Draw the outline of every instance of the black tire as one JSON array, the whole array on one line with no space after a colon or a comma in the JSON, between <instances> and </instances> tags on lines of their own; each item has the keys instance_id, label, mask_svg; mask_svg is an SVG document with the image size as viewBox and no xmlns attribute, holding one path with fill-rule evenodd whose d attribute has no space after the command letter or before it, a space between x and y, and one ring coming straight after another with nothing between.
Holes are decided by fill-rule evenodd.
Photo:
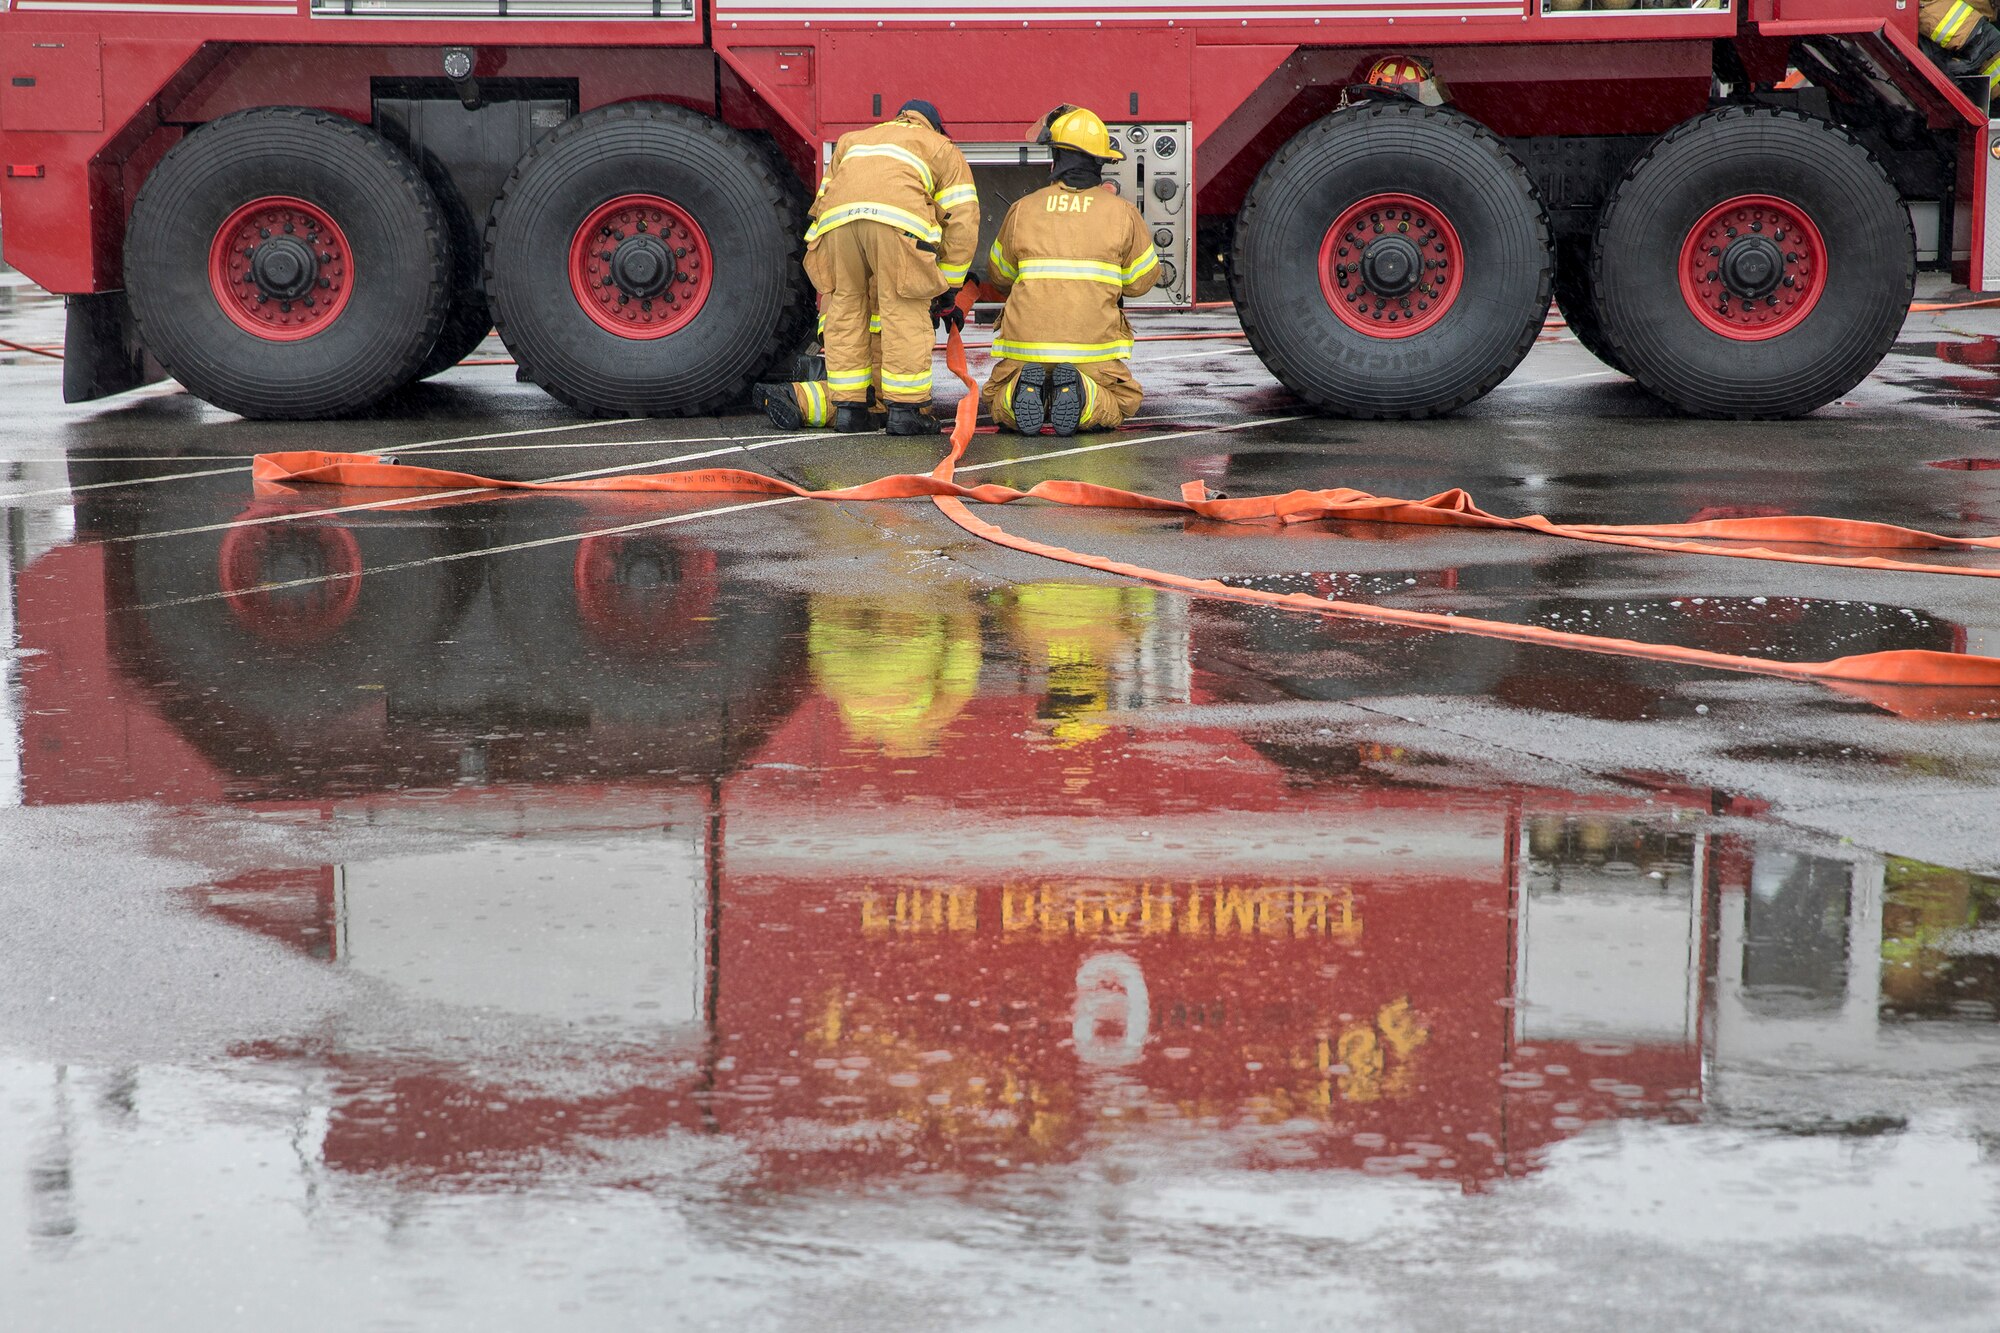
<instances>
[{"instance_id":1,"label":"black tire","mask_svg":"<svg viewBox=\"0 0 2000 1333\"><path fill-rule=\"evenodd\" d=\"M492 316L486 300L483 281L485 216L475 216L460 194L443 163L429 154L420 165L446 219L452 258L452 273L449 306L444 324L432 348L413 374L415 380L424 380L456 366L478 346L492 330Z\"/></svg>"},{"instance_id":2,"label":"black tire","mask_svg":"<svg viewBox=\"0 0 2000 1333\"><path fill-rule=\"evenodd\" d=\"M1590 284L1590 237L1564 237L1557 242L1553 289L1554 300L1570 331L1585 349L1611 369L1626 373L1605 335Z\"/></svg>"},{"instance_id":3,"label":"black tire","mask_svg":"<svg viewBox=\"0 0 2000 1333\"><path fill-rule=\"evenodd\" d=\"M418 368L413 379L423 380L453 368L473 352L492 330L492 317L482 292L476 287L454 291L449 312L443 327L425 360Z\"/></svg>"},{"instance_id":4,"label":"black tire","mask_svg":"<svg viewBox=\"0 0 2000 1333\"><path fill-rule=\"evenodd\" d=\"M355 413L408 381L435 343L446 314L450 262L445 227L432 193L408 159L373 131L338 116L303 108L261 108L228 115L195 130L165 155L137 195L127 232L124 271L140 339L171 375L198 397L249 418L310 419ZM244 204L270 196L294 197L326 213L347 237L353 282L344 307L322 330L296 341L275 341L243 329L226 314L209 278L210 249L224 223Z\"/></svg>"},{"instance_id":5,"label":"black tire","mask_svg":"<svg viewBox=\"0 0 2000 1333\"><path fill-rule=\"evenodd\" d=\"M1593 249L1592 284L1605 336L1621 364L1647 389L1690 415L1742 419L1795 417L1810 412L1853 388L1882 360L1903 324L1914 287L1914 244L1909 219L1889 178L1863 146L1841 129L1795 112L1731 106L1693 119L1662 136L1632 164L1606 204ZM1806 212L1827 249L1820 296L1799 324L1775 336L1748 342L1709 329L1683 299L1678 271L1682 243L1709 209L1730 199L1750 195L1777 197Z\"/></svg>"},{"instance_id":6,"label":"black tire","mask_svg":"<svg viewBox=\"0 0 2000 1333\"><path fill-rule=\"evenodd\" d=\"M694 415L740 404L757 375L793 349L801 313L812 309L802 259L803 197L751 139L699 114L667 104L628 102L572 118L539 142L515 168L495 206L486 241L486 285L496 327L527 378L578 410L603 415ZM713 256L712 288L691 323L663 337L637 340L606 331L586 314L569 286L569 250L575 231L599 204L635 191L654 194L685 210L705 234Z\"/></svg>"},{"instance_id":7,"label":"black tire","mask_svg":"<svg viewBox=\"0 0 2000 1333\"><path fill-rule=\"evenodd\" d=\"M793 380L799 356L818 351L818 303L808 280L803 280L799 298L787 309L773 342L774 354L754 377L752 382ZM774 174L791 198L791 204L802 224L812 195L769 133L757 132L746 136L764 155Z\"/></svg>"},{"instance_id":8,"label":"black tire","mask_svg":"<svg viewBox=\"0 0 2000 1333\"><path fill-rule=\"evenodd\" d=\"M1484 395L1504 379L1532 347L1549 305L1552 263L1548 223L1529 174L1494 135L1455 112L1403 102L1371 102L1340 110L1303 130L1276 153L1253 184L1239 216L1230 272L1232 294L1250 343L1276 377L1306 402L1327 413L1360 418L1425 417L1453 410ZM1406 193L1428 201L1452 220L1464 250L1464 288L1442 318L1417 334L1399 338L1374 337L1342 322L1321 290L1319 260L1322 239L1343 210L1376 193Z\"/></svg>"}]
</instances>

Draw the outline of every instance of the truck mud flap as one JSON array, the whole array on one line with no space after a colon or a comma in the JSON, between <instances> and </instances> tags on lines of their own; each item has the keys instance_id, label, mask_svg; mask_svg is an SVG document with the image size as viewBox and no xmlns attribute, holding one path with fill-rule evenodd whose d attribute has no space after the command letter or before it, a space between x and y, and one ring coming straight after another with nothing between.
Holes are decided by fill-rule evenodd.
<instances>
[{"instance_id":1,"label":"truck mud flap","mask_svg":"<svg viewBox=\"0 0 2000 1333\"><path fill-rule=\"evenodd\" d=\"M92 401L165 379L165 372L140 346L124 291L67 296L63 390L65 403Z\"/></svg>"}]
</instances>

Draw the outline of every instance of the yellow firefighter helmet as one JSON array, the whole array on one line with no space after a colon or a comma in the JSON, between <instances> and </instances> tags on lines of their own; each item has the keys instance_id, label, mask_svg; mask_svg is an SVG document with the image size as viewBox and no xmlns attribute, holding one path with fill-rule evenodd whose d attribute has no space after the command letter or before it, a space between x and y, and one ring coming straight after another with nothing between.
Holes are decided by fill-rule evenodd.
<instances>
[{"instance_id":1,"label":"yellow firefighter helmet","mask_svg":"<svg viewBox=\"0 0 2000 1333\"><path fill-rule=\"evenodd\" d=\"M1034 139L1036 143L1069 148L1106 161L1123 161L1124 154L1112 141L1108 128L1102 119L1088 109L1062 104L1047 114L1038 125Z\"/></svg>"},{"instance_id":2,"label":"yellow firefighter helmet","mask_svg":"<svg viewBox=\"0 0 2000 1333\"><path fill-rule=\"evenodd\" d=\"M1401 93L1425 105L1440 106L1448 100L1443 81L1437 77L1431 62L1421 57L1404 53L1379 57L1368 68L1364 81L1370 86Z\"/></svg>"}]
</instances>

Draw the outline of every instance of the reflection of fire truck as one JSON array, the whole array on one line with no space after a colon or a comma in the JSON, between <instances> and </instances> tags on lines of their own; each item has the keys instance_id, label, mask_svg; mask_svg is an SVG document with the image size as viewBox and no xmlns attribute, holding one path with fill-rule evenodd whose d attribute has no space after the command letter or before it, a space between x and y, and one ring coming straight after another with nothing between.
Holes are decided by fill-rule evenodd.
<instances>
[{"instance_id":1,"label":"reflection of fire truck","mask_svg":"<svg viewBox=\"0 0 2000 1333\"><path fill-rule=\"evenodd\" d=\"M787 594L682 536L602 552L565 547L434 565L449 582L390 601L365 577L352 597L291 589L289 613L246 594L225 536L56 547L19 580L21 635L39 653L25 679L23 795L35 804L141 799L246 805L452 840L326 867L244 874L196 895L207 913L383 983L404 1001L508 1036L469 1062L455 1041L391 1054L357 1028L310 1056L333 1065L322 1155L334 1169L441 1175L504 1171L677 1130L726 1133L783 1180L928 1166L973 1173L1072 1157L1120 1133L1227 1131L1243 1160L1405 1171L1472 1184L1531 1166L1541 1148L1606 1115L1680 1115L1703 1095L1702 943L1715 870L1704 834L1629 819L1637 804L1513 786L1454 794L1397 777L1396 756L1345 743L1273 745L1218 727L1135 728L1112 710L1204 702L1200 623L1178 599L1099 585L1035 584L981 596L949 584L880 596ZM534 531L532 505L505 531L447 521L277 525L258 557L302 574L353 559L402 559ZM1661 808L1706 812L1706 794L1652 791ZM83 507L86 536L141 538ZM704 614L756 606L755 634ZM536 644L510 607L562 631Z\"/></svg>"},{"instance_id":2,"label":"reflection of fire truck","mask_svg":"<svg viewBox=\"0 0 2000 1333\"><path fill-rule=\"evenodd\" d=\"M1589 347L1679 405L1706 413L1780 415L1808 411L1853 385L1882 356L1901 321L1917 261L1987 286L1985 89L1968 96L1923 54L1907 0L1602 0L1410 0L1407 4L1169 3L1144 9L775 5L762 0L15 0L0 7L0 185L11 261L70 303L66 393L96 398L167 369L209 400L257 416L348 412L455 362L496 323L525 374L571 404L624 415L724 406L798 345L812 313L797 256L808 189L836 136L886 117L909 95L934 96L976 166L991 223L1046 172L1021 144L1025 129L1058 100L1091 105L1111 119L1127 153L1114 182L1140 205L1163 258L1158 300L1189 303L1200 280L1225 276L1255 348L1289 388L1321 408L1367 416L1428 415L1477 398L1520 361L1553 296ZM1349 93L1367 68L1391 52L1434 67L1431 101Z\"/></svg>"},{"instance_id":3,"label":"reflection of fire truck","mask_svg":"<svg viewBox=\"0 0 2000 1333\"><path fill-rule=\"evenodd\" d=\"M589 1155L590 1141L706 1129L728 1133L779 1181L926 1168L978 1174L1024 1162L1068 1160L1110 1137L1168 1130L1218 1134L1245 1162L1396 1170L1471 1184L1531 1168L1543 1147L1607 1116L1689 1114L1702 1099L1702 837L1649 837L1616 813L1574 807L1538 821L1648 848L1641 871L1542 860L1516 846L1518 807L1371 791L1299 801L1282 777L1228 735L1180 736L1184 755L1225 771L1235 804L1204 819L1160 819L1107 794L1087 833L1058 815L982 817L976 804L1035 797L1007 782L979 783L989 754L942 753L850 765L834 785L791 768L845 735L833 705L813 699L720 797L721 840L704 845L698 824L654 836L552 833L451 857L421 853L340 867L239 877L198 895L209 911L521 1037L521 1077L539 1082L552 1059L583 1092L521 1089L506 1057L461 1065L448 1049L380 1056L366 1036L336 1042L333 1058L347 1101L333 1106L324 1155L337 1169L459 1176L519 1171L544 1154ZM877 817L888 799L944 777L966 784L945 847ZM1074 847L1090 868L1064 857L1039 870L1036 843ZM992 721L1029 722L1027 701L997 700ZM591 884L573 889L577 856L591 858Z\"/></svg>"}]
</instances>

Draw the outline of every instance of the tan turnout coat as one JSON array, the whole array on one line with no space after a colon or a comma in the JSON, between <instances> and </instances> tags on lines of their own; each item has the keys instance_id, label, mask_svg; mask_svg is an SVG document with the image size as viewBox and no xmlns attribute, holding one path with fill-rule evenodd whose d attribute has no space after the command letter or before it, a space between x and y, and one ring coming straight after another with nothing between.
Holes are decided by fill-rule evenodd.
<instances>
[{"instance_id":1,"label":"tan turnout coat","mask_svg":"<svg viewBox=\"0 0 2000 1333\"><path fill-rule=\"evenodd\" d=\"M1075 365L1087 380L1085 428L1112 428L1136 410L1143 395L1125 363L1132 350L1132 330L1121 307L1121 299L1151 290L1158 278L1159 259L1138 209L1105 186L1078 190L1057 181L1012 205L988 254L990 283L1007 297L994 339L995 368L982 393L990 410L1003 425L1013 425L1011 388L1025 363Z\"/></svg>"}]
</instances>

